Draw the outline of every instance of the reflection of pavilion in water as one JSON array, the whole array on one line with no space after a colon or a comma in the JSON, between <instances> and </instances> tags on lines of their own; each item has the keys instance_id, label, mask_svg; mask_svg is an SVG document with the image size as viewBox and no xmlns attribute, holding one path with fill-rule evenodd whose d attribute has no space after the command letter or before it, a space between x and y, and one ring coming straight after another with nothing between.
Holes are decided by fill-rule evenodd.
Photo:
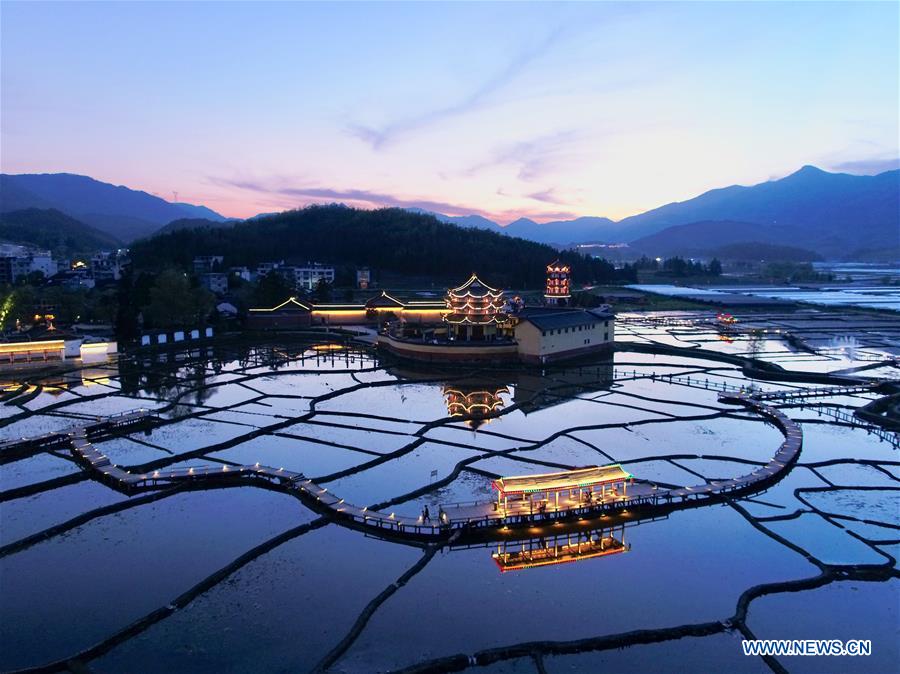
<instances>
[{"instance_id":1,"label":"reflection of pavilion in water","mask_svg":"<svg viewBox=\"0 0 900 674\"><path fill-rule=\"evenodd\" d=\"M502 396L511 393L507 387L494 384L474 382L460 382L444 385L443 390L449 417L466 417L465 424L474 429L491 420L490 417L502 408L505 403Z\"/></svg>"},{"instance_id":2,"label":"reflection of pavilion in water","mask_svg":"<svg viewBox=\"0 0 900 674\"><path fill-rule=\"evenodd\" d=\"M563 403L575 396L586 395L607 389L612 385L614 377L613 362L610 358L576 367L560 367L544 371L527 368L480 370L477 376L454 379L443 385L442 390L450 417L465 417L467 425L475 429L488 421L503 409L509 399L526 414ZM401 366L387 368L387 372L402 380L431 379L442 373L451 374L445 370Z\"/></svg>"},{"instance_id":3,"label":"reflection of pavilion in water","mask_svg":"<svg viewBox=\"0 0 900 674\"><path fill-rule=\"evenodd\" d=\"M617 527L583 532L579 531L534 538L523 541L498 541L496 552L492 553L492 558L502 572L574 562L626 552L630 549L625 540L625 526L622 524Z\"/></svg>"}]
</instances>

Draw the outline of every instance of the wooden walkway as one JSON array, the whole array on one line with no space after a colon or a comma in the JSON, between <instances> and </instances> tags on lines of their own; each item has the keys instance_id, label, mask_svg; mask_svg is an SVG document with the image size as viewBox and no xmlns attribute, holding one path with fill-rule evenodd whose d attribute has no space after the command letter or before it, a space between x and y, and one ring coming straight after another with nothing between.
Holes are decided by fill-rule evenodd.
<instances>
[{"instance_id":1,"label":"wooden walkway","mask_svg":"<svg viewBox=\"0 0 900 674\"><path fill-rule=\"evenodd\" d=\"M872 393L881 383L841 386L834 386L763 392L752 393L754 399L764 401L789 402L797 400L820 397L827 397L858 394L863 393Z\"/></svg>"},{"instance_id":2,"label":"wooden walkway","mask_svg":"<svg viewBox=\"0 0 900 674\"><path fill-rule=\"evenodd\" d=\"M636 369L631 371L614 369L614 377L618 380L633 380L646 379L708 390L745 395L759 401L789 402L810 398L849 395L864 393L874 393L884 383L880 380L858 384L817 387L808 387L800 389L786 389L775 391L759 391L749 387L739 386L694 375L656 374L639 374Z\"/></svg>"},{"instance_id":3,"label":"wooden walkway","mask_svg":"<svg viewBox=\"0 0 900 674\"><path fill-rule=\"evenodd\" d=\"M189 467L143 473L133 473L116 465L93 444L91 439L139 426L155 419L153 411L140 410L86 422L67 431L2 443L0 450L14 452L20 446L56 449L67 445L76 461L98 473L101 480L126 491L157 489L179 482L214 482L226 480L264 479L301 498L313 508L349 525L382 537L445 538L458 530L482 530L576 518L623 514L637 509L644 516L756 491L774 479L796 461L802 446L802 433L799 426L780 411L744 394L721 394L719 400L749 407L768 419L783 433L784 439L771 461L754 471L736 478L675 489L664 489L645 482L628 486L627 494L610 496L587 503L574 499L562 500L559 506L533 512L524 504L500 511L495 501L443 505L446 520L429 522L391 512L375 511L350 504L298 472L256 464L235 466L223 465L221 469L209 466Z\"/></svg>"}]
</instances>

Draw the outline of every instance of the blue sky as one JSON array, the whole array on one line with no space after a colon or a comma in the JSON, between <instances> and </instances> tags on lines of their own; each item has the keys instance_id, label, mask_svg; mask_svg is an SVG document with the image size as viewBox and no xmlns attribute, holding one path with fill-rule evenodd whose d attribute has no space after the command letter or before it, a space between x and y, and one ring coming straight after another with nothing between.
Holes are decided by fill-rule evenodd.
<instances>
[{"instance_id":1,"label":"blue sky","mask_svg":"<svg viewBox=\"0 0 900 674\"><path fill-rule=\"evenodd\" d=\"M68 171L208 206L239 217L320 201L342 201L360 206L411 205L452 213L478 212L505 222L524 215L543 220L581 215L622 217L732 183L749 184L785 175L805 164L867 174L897 166L899 73L898 3L328 3L1 3L2 171L11 173Z\"/></svg>"}]
</instances>

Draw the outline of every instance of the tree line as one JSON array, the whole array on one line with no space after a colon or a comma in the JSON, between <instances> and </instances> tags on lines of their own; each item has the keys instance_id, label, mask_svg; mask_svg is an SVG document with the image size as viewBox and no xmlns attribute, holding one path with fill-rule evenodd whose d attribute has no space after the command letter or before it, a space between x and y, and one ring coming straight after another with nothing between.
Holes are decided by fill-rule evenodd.
<instances>
[{"instance_id":1,"label":"tree line","mask_svg":"<svg viewBox=\"0 0 900 674\"><path fill-rule=\"evenodd\" d=\"M636 281L636 271L630 266L618 269L610 262L571 251L559 252L549 246L488 231L442 223L432 216L397 209L361 210L338 205L308 207L225 227L207 227L178 229L135 243L130 252L136 270L158 270L171 265L190 270L194 257L213 254L225 256L225 266L255 266L264 261L285 260L287 264L315 261L336 265L366 266L378 270L412 276L427 276L450 283L462 281L474 270L490 284L508 288L539 288L544 282L546 265L557 258L570 265L577 283L611 283Z\"/></svg>"},{"instance_id":2,"label":"tree line","mask_svg":"<svg viewBox=\"0 0 900 674\"><path fill-rule=\"evenodd\" d=\"M680 256L670 257L663 260L656 258L650 258L645 255L636 261L634 266L639 270L655 271L669 276L678 277L711 276L716 277L722 274L722 264L717 258L713 258L708 264L690 259L686 260Z\"/></svg>"}]
</instances>

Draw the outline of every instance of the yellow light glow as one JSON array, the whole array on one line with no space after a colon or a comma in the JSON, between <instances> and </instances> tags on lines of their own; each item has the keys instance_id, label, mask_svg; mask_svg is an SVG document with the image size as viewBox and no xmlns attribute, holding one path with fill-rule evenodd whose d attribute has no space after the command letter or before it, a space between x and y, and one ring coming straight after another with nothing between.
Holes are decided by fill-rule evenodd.
<instances>
[{"instance_id":1,"label":"yellow light glow","mask_svg":"<svg viewBox=\"0 0 900 674\"><path fill-rule=\"evenodd\" d=\"M64 350L65 344L64 340L45 340L43 341L4 343L0 343L0 354L20 353L40 351Z\"/></svg>"}]
</instances>

